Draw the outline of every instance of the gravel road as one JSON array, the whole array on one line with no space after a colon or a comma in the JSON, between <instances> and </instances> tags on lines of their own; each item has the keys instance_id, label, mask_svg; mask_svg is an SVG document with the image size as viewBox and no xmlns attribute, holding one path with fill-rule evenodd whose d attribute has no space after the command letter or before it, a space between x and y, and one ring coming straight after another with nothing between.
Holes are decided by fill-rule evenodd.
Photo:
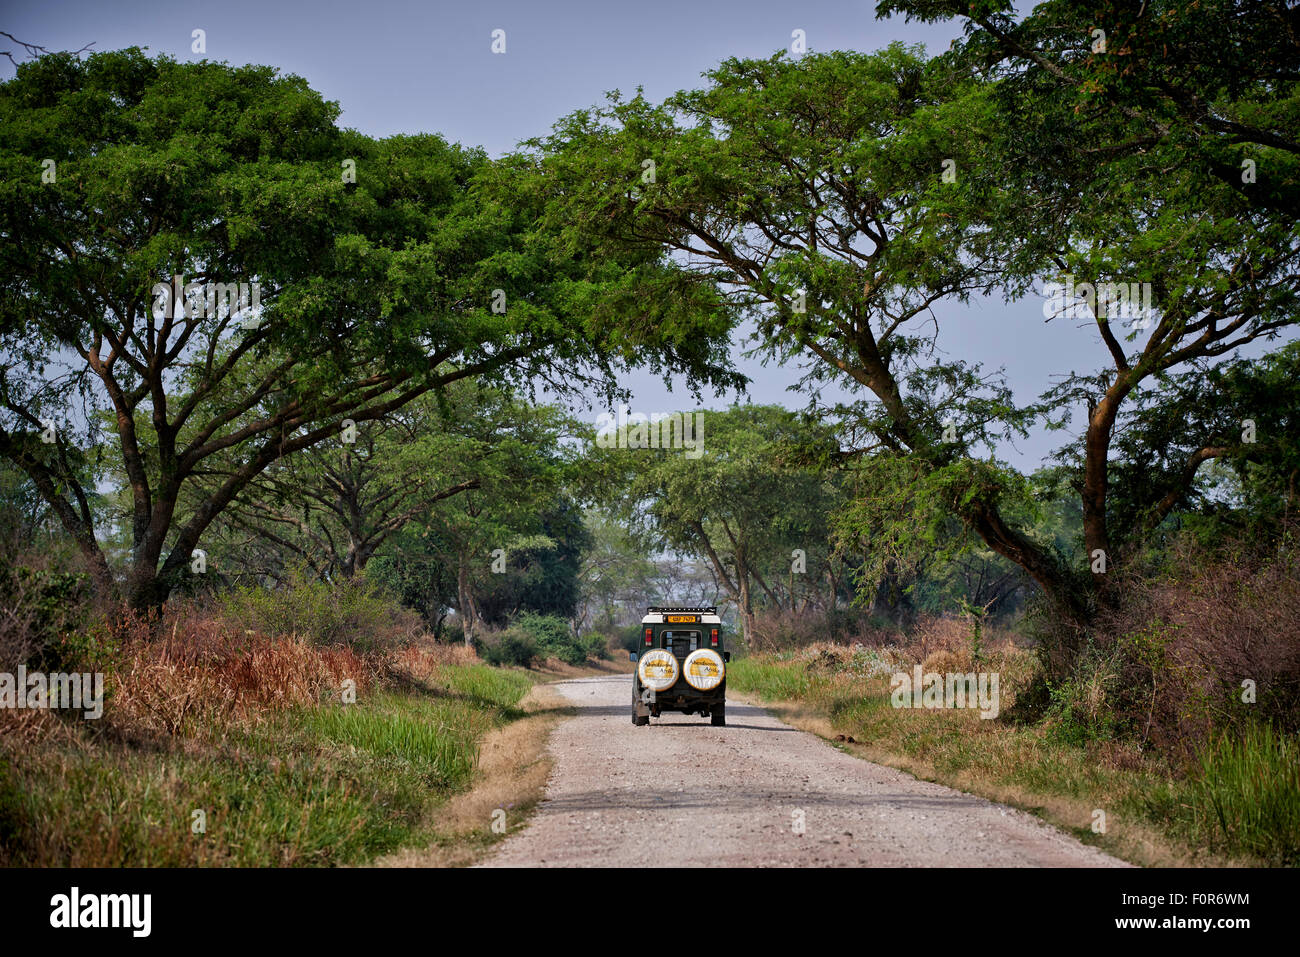
<instances>
[{"instance_id":1,"label":"gravel road","mask_svg":"<svg viewBox=\"0 0 1300 957\"><path fill-rule=\"evenodd\" d=\"M549 746L554 763L545 798L526 829L508 838L481 866L1127 866L1024 813L848 755L811 734L789 727L761 708L728 701L726 727L716 728L700 717L668 714L645 727L634 727L630 721L631 676L605 676L564 681L552 686L579 710L554 730Z\"/></svg>"}]
</instances>

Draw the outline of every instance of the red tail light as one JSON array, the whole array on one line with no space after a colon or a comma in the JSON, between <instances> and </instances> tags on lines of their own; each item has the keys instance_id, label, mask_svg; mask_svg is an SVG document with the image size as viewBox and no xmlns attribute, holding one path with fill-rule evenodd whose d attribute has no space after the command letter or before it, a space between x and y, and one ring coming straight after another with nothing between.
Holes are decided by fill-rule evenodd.
<instances>
[{"instance_id":1,"label":"red tail light","mask_svg":"<svg viewBox=\"0 0 1300 957\"><path fill-rule=\"evenodd\" d=\"M645 645L652 645L653 639L653 628L645 628Z\"/></svg>"},{"instance_id":2,"label":"red tail light","mask_svg":"<svg viewBox=\"0 0 1300 957\"><path fill-rule=\"evenodd\" d=\"M718 645L719 637L719 633L717 628L711 629L710 641L711 639L711 645L716 647Z\"/></svg>"}]
</instances>

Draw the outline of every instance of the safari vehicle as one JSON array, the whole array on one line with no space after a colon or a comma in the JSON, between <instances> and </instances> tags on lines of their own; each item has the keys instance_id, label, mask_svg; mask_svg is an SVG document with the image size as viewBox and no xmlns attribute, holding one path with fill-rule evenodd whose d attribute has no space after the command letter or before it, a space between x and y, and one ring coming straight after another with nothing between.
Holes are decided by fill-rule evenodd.
<instances>
[{"instance_id":1,"label":"safari vehicle","mask_svg":"<svg viewBox=\"0 0 1300 957\"><path fill-rule=\"evenodd\" d=\"M638 663L633 685L632 719L634 726L648 725L651 717L659 717L665 710L710 717L713 726L725 726L725 671L731 654L723 649L722 623L715 606L651 606L643 619L639 653L631 652L631 660Z\"/></svg>"}]
</instances>

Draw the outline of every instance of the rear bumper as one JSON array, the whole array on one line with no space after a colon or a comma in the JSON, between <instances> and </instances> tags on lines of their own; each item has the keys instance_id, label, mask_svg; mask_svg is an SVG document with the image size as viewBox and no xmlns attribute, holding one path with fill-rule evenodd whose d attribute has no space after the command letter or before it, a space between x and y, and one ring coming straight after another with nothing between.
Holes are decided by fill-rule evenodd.
<instances>
[{"instance_id":1,"label":"rear bumper","mask_svg":"<svg viewBox=\"0 0 1300 957\"><path fill-rule=\"evenodd\" d=\"M680 676L678 680L671 688L661 692L653 692L643 699L644 690L638 678L634 678L634 701L635 713L640 716L654 715L667 711L706 715L711 713L713 708L723 706L725 702L726 678L716 688L704 693L692 687Z\"/></svg>"}]
</instances>

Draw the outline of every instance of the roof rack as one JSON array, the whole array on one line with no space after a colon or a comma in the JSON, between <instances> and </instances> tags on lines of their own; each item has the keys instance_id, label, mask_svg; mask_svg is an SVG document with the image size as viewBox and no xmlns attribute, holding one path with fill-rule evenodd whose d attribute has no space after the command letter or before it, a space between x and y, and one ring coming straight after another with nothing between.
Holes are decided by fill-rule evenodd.
<instances>
[{"instance_id":1,"label":"roof rack","mask_svg":"<svg viewBox=\"0 0 1300 957\"><path fill-rule=\"evenodd\" d=\"M650 606L647 610L648 613L681 612L691 612L698 613L717 614L716 606Z\"/></svg>"}]
</instances>

